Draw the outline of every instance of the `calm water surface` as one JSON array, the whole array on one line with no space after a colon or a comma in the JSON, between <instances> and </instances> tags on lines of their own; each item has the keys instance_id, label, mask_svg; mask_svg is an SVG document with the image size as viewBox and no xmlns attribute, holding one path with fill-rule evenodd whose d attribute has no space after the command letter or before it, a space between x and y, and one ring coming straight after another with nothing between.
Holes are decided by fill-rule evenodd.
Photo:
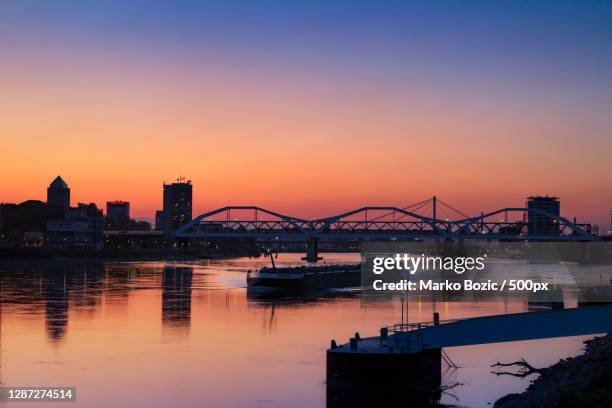
<instances>
[{"instance_id":1,"label":"calm water surface","mask_svg":"<svg viewBox=\"0 0 612 408\"><path fill-rule=\"evenodd\" d=\"M268 260L243 258L234 260L183 262L117 263L91 267L32 266L16 268L0 267L1 298L0 355L0 382L5 386L77 386L77 403L63 404L68 407L322 407L326 405L325 352L332 337L343 343L357 331L366 336L376 335L380 326L400 321L400 302L364 303L356 290L329 291L306 297L273 299L267 294L247 292L244 275L248 269L267 264ZM441 402L480 408L506 394L524 390L531 380L491 374L490 365L498 361L512 361L524 357L535 366L547 366L561 358L580 354L583 340L593 336L576 337L452 348L446 350L459 369L442 368L443 384L463 383L444 396ZM412 321L431 321L433 311L438 311L443 319L526 311L525 303L426 303L410 302L408 318ZM326 262L359 261L359 254L326 254ZM300 255L279 255L279 264L298 264Z\"/></svg>"}]
</instances>

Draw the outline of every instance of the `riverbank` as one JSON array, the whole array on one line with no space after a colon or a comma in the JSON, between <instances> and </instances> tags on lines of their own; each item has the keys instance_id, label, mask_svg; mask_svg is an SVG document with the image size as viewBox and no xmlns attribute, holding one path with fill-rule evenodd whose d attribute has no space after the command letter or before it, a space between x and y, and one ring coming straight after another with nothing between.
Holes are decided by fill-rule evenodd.
<instances>
[{"instance_id":1,"label":"riverbank","mask_svg":"<svg viewBox=\"0 0 612 408\"><path fill-rule=\"evenodd\" d=\"M193 251L178 251L158 250L136 251L131 250L127 251L106 251L76 254L50 254L43 256L0 257L0 272L20 270L43 270L47 272L56 272L77 271L86 268L98 268L110 264L149 262L185 262L204 261L208 259L230 259L238 256L228 255L216 255L211 256Z\"/></svg>"},{"instance_id":2,"label":"riverbank","mask_svg":"<svg viewBox=\"0 0 612 408\"><path fill-rule=\"evenodd\" d=\"M575 358L562 359L557 363L540 371L541 375L529 386L525 392L518 394L509 394L495 402L494 408L512 408L535 407L549 408L582 407L595 407L612 406L612 333L585 342L585 353Z\"/></svg>"},{"instance_id":3,"label":"riverbank","mask_svg":"<svg viewBox=\"0 0 612 408\"><path fill-rule=\"evenodd\" d=\"M168 249L164 248L156 249L106 249L98 251L54 250L43 248L21 249L10 249L2 248L0 251L0 265L5 264L17 263L62 262L90 262L95 263L118 262L159 261L191 260L204 259L228 259L238 257L251 255L247 253L237 252L212 252L193 249Z\"/></svg>"}]
</instances>

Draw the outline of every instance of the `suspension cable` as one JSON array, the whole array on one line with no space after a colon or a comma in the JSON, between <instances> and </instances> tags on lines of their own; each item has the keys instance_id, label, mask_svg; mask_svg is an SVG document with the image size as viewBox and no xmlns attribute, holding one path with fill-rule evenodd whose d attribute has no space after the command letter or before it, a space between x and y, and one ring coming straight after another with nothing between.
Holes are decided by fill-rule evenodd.
<instances>
[{"instance_id":1,"label":"suspension cable","mask_svg":"<svg viewBox=\"0 0 612 408\"><path fill-rule=\"evenodd\" d=\"M442 205L460 215L464 217L465 218L470 218L468 215L450 205L443 201L439 199L437 199L438 203L442 204Z\"/></svg>"},{"instance_id":2,"label":"suspension cable","mask_svg":"<svg viewBox=\"0 0 612 408\"><path fill-rule=\"evenodd\" d=\"M412 208L417 206L421 206L431 201L433 199L428 199L424 200L401 209L403 211L407 211ZM368 222L373 221L375 221L393 214L396 211L391 211L387 213L379 216L372 219L368 220ZM407 214L403 214L404 217ZM411 211L414 212L414 211L415 210Z\"/></svg>"}]
</instances>

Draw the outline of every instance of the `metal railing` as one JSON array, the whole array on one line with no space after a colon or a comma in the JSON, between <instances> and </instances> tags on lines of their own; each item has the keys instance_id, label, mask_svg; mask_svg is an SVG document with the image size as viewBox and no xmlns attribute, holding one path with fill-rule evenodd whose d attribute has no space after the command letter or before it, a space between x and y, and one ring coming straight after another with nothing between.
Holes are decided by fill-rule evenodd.
<instances>
[{"instance_id":1,"label":"metal railing","mask_svg":"<svg viewBox=\"0 0 612 408\"><path fill-rule=\"evenodd\" d=\"M411 323L397 323L392 325L386 326L382 326L387 328L389 333L403 333L421 329L438 325L450 323L458 321L464 319L451 319L447 320L440 320L437 325L434 321L421 322Z\"/></svg>"}]
</instances>

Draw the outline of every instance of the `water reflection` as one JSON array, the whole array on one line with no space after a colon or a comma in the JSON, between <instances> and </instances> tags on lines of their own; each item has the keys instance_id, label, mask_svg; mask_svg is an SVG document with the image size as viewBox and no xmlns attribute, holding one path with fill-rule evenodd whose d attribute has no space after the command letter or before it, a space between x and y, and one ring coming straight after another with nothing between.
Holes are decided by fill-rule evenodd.
<instances>
[{"instance_id":1,"label":"water reflection","mask_svg":"<svg viewBox=\"0 0 612 408\"><path fill-rule=\"evenodd\" d=\"M53 274L45 278L43 294L45 301L45 320L46 332L50 340L57 343L63 339L65 335L68 323L68 311L69 305L66 287L66 275Z\"/></svg>"},{"instance_id":2,"label":"water reflection","mask_svg":"<svg viewBox=\"0 0 612 408\"><path fill-rule=\"evenodd\" d=\"M168 330L174 333L184 334L188 333L191 321L191 305L193 268L181 266L177 267L167 266L163 268L162 285L162 321L164 329Z\"/></svg>"},{"instance_id":3,"label":"water reflection","mask_svg":"<svg viewBox=\"0 0 612 408\"><path fill-rule=\"evenodd\" d=\"M3 291L1 274L0 276L0 385L1 387L4 383L3 382L3 378L2 373L3 375L2 357L3 343L2 344L3 330L3 307L2 300L1 302Z\"/></svg>"},{"instance_id":4,"label":"water reflection","mask_svg":"<svg viewBox=\"0 0 612 408\"><path fill-rule=\"evenodd\" d=\"M247 288L247 300L254 306L266 306L272 304L289 307L295 306L312 304L323 301L331 301L345 299L354 299L360 297L360 291L354 288L350 288L339 290L299 291L273 289L272 290L257 288Z\"/></svg>"},{"instance_id":5,"label":"water reflection","mask_svg":"<svg viewBox=\"0 0 612 408\"><path fill-rule=\"evenodd\" d=\"M347 393L327 387L325 380L325 351L331 339L346 342L357 330L364 336L376 334L381 325L400 321L403 312L407 321L430 321L433 311L439 312L442 320L471 316L526 311L527 302L456 303L440 302L435 304L411 300L408 312L403 311L398 301L366 302L356 290L327 291L307 294L259 293L245 289L246 270L266 264L267 260L242 258L226 261L168 262L68 265L64 264L0 267L0 372L4 385L54 385L77 386L79 398L69 407L155 407L159 406L270 407L332 407L352 398L356 407L362 401L378 406L377 394L399 406L415 406L416 394L406 401L403 387L375 390L358 387ZM451 391L460 401L442 393L441 402L464 406L483 406L506 393L522 391L528 384L528 380L491 376L489 365L498 360L511 361L524 357L537 366L544 366L580 352L582 338L576 338L448 349L448 353L462 368L453 373L442 367L441 387L458 382L466 384ZM358 255L341 255L329 260L345 263L358 260ZM299 255L277 260L288 264L299 262Z\"/></svg>"}]
</instances>

